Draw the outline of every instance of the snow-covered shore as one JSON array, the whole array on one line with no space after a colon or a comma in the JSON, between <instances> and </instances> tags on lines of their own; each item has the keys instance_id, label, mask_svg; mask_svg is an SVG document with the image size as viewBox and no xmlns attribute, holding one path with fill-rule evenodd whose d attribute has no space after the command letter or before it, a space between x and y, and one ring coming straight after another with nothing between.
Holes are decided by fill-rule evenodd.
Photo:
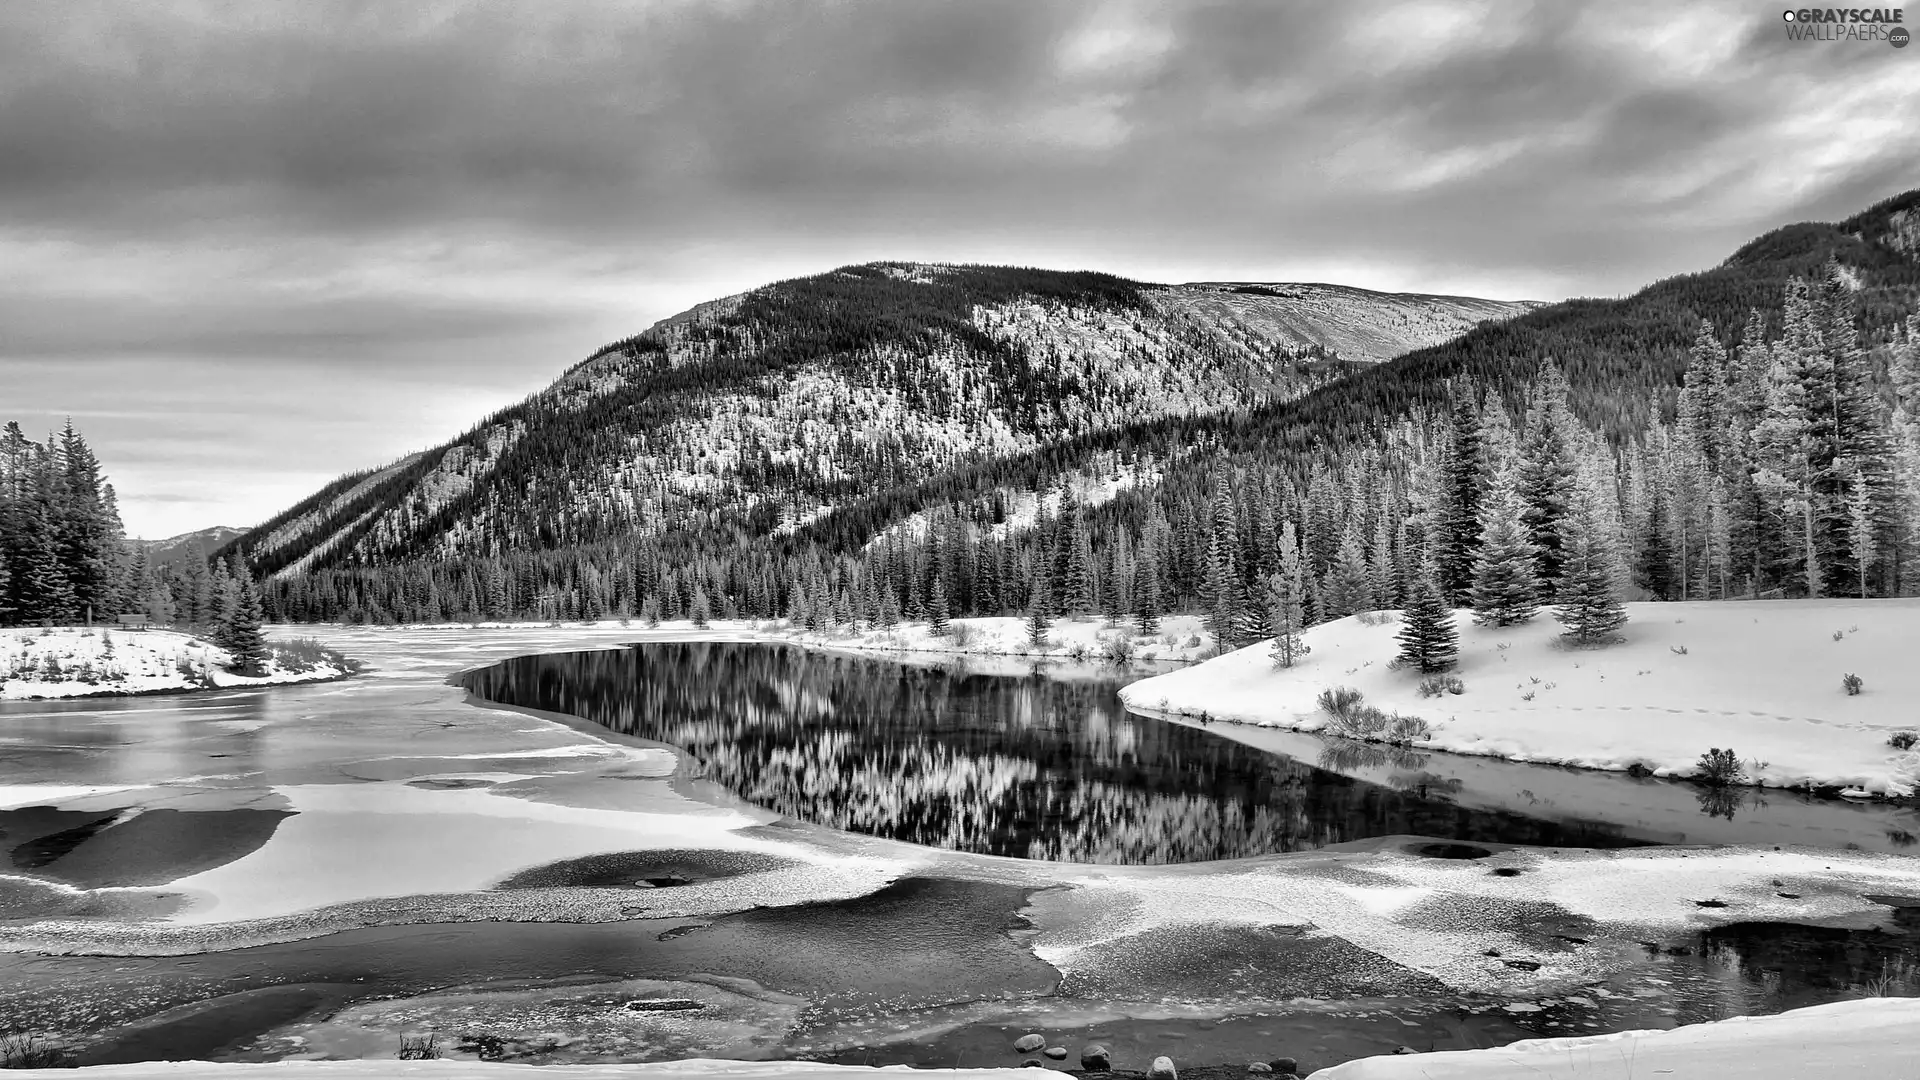
<instances>
[{"instance_id":1,"label":"snow-covered shore","mask_svg":"<svg viewBox=\"0 0 1920 1080\"><path fill-rule=\"evenodd\" d=\"M323 681L351 674L351 664L308 647L269 639L269 659L263 676L245 676L228 670L231 659L225 650L197 638L172 631L69 627L44 629L22 629L0 632L0 700L68 698L170 692Z\"/></svg>"},{"instance_id":2,"label":"snow-covered shore","mask_svg":"<svg viewBox=\"0 0 1920 1080\"><path fill-rule=\"evenodd\" d=\"M1613 770L1639 766L1659 775L1692 775L1709 748L1732 748L1751 782L1780 787L1836 787L1870 794L1909 794L1920 781L1920 752L1888 745L1895 734L1920 727L1920 667L1913 652L1920 639L1920 599L1632 603L1623 642L1597 649L1566 648L1557 637L1561 628L1546 611L1528 625L1503 628L1475 627L1467 611L1456 613L1462 693L1422 697L1418 672L1391 669L1400 624L1352 617L1315 627L1304 636L1312 652L1289 669L1276 668L1266 642L1125 687L1121 697L1137 710L1316 732L1327 724L1316 697L1330 686L1362 691L1368 704L1428 720L1432 733L1414 746L1458 753ZM1841 679L1850 672L1864 680L1859 695L1846 694Z\"/></svg>"},{"instance_id":3,"label":"snow-covered shore","mask_svg":"<svg viewBox=\"0 0 1920 1080\"><path fill-rule=\"evenodd\" d=\"M789 641L814 647L855 651L1027 658L1037 660L1104 660L1116 655L1116 642L1124 642L1124 655L1133 661L1193 663L1212 655L1214 644L1201 615L1171 615L1163 617L1155 633L1139 633L1129 621L1115 622L1099 616L1054 619L1044 645L1036 646L1029 641L1026 620L1017 616L953 618L948 634L935 636L925 620L905 621L891 629L809 631L783 620L714 619L702 629L685 620L669 620L652 627L637 619L545 624L530 621L414 624L349 629L377 633L441 632L464 629L537 631L544 628L567 631L631 631L635 640L671 635L719 641Z\"/></svg>"},{"instance_id":4,"label":"snow-covered shore","mask_svg":"<svg viewBox=\"0 0 1920 1080\"><path fill-rule=\"evenodd\" d=\"M1920 1055L1920 999L1877 998L1815 1006L1769 1016L1747 1017L1670 1029L1522 1041L1498 1048L1361 1058L1312 1074L1322 1080L1632 1080L1655 1075L1683 1080L1772 1080L1779 1077L1902 1077ZM921 1075L966 1080L1028 1075L1025 1069L954 1069L916 1070L784 1061L725 1061L696 1059L648 1064L532 1065L462 1061L288 1061L269 1063L158 1062L58 1070L23 1070L21 1077L97 1077L104 1080L364 1080L415 1076L427 1080L604 1080L631 1076L647 1080L766 1080Z\"/></svg>"}]
</instances>

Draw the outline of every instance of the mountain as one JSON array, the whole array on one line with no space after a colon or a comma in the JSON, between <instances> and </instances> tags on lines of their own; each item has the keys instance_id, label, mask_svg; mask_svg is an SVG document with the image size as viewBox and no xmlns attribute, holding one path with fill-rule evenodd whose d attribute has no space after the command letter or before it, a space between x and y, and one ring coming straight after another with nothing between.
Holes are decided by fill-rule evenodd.
<instances>
[{"instance_id":1,"label":"mountain","mask_svg":"<svg viewBox=\"0 0 1920 1080\"><path fill-rule=\"evenodd\" d=\"M444 445L340 480L232 542L260 573L286 576L317 568L480 557L702 531L744 538L790 534L842 507L955 470L1018 457L1148 420L1238 414L1286 400L1352 372L1538 306L1461 297L1379 293L1331 285L1215 282L1156 286L1097 273L877 262L773 284L695 307L594 353L546 389Z\"/></svg>"},{"instance_id":2,"label":"mountain","mask_svg":"<svg viewBox=\"0 0 1920 1080\"><path fill-rule=\"evenodd\" d=\"M245 534L247 530L224 526L215 526L159 540L136 541L146 553L150 564L157 568L184 564L193 555L196 541L201 555L217 552L235 539Z\"/></svg>"}]
</instances>

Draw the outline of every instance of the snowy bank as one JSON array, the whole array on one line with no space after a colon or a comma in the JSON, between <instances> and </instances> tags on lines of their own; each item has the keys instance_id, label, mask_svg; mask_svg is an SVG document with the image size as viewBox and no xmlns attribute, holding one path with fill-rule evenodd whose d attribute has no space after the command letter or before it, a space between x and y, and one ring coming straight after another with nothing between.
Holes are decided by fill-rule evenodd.
<instances>
[{"instance_id":1,"label":"snowy bank","mask_svg":"<svg viewBox=\"0 0 1920 1080\"><path fill-rule=\"evenodd\" d=\"M307 644L269 640L269 659L263 676L246 676L226 670L231 661L227 651L200 639L173 631L70 627L0 631L0 700L136 694L322 681L350 674L354 666L336 653Z\"/></svg>"},{"instance_id":2,"label":"snowy bank","mask_svg":"<svg viewBox=\"0 0 1920 1080\"><path fill-rule=\"evenodd\" d=\"M1501 1048L1360 1059L1312 1074L1318 1080L1498 1080L1523 1077L1533 1080L1632 1080L1642 1077L1672 1077L1678 1080L1773 1080L1785 1077L1891 1077L1908 1075L1920 1056L1920 999L1877 998L1804 1008L1770 1016L1744 1017L1662 1031L1636 1031L1584 1037L1525 1040Z\"/></svg>"},{"instance_id":3,"label":"snowy bank","mask_svg":"<svg viewBox=\"0 0 1920 1080\"><path fill-rule=\"evenodd\" d=\"M1312 1074L1320 1080L1626 1080L1655 1076L1687 1080L1758 1080L1797 1076L1854 1077L1902 1077L1920 1055L1920 999L1878 998L1809 1007L1769 1016L1739 1018L1673 1029L1522 1041L1499 1048L1363 1058ZM440 1060L419 1062L371 1061L246 1063L162 1062L91 1067L79 1070L24 1070L18 1076L98 1077L102 1080L357 1080L413 1076L429 1080L606 1080L624 1076L655 1080L776 1080L788 1078L924 1075L962 1080L1027 1074L1021 1069L915 1070L811 1063L692 1060L646 1064L584 1065L528 1065Z\"/></svg>"},{"instance_id":4,"label":"snowy bank","mask_svg":"<svg viewBox=\"0 0 1920 1080\"><path fill-rule=\"evenodd\" d=\"M1112 622L1104 618L1055 619L1048 631L1046 644L1036 646L1029 640L1026 619L1018 617L979 617L952 620L947 635L935 636L925 621L904 622L890 630L810 632L783 622L763 627L770 635L811 646L868 651L934 653L1045 658L1100 659L1117 656L1144 661L1197 661L1213 652L1213 641L1200 615L1164 616L1156 633L1140 633L1128 622Z\"/></svg>"},{"instance_id":5,"label":"snowy bank","mask_svg":"<svg viewBox=\"0 0 1920 1080\"><path fill-rule=\"evenodd\" d=\"M544 623L535 621L416 624L335 628L357 632L402 634L459 630L580 631L625 631L633 636L621 640L789 641L812 647L890 653L933 653L1060 660L1073 659L1103 660L1115 654L1117 642L1129 660L1195 662L1214 653L1213 639L1200 615L1167 615L1152 634L1138 632L1129 620L1116 622L1099 616L1053 619L1043 646L1030 643L1025 617L976 617L951 619L949 633L936 637L925 620L904 621L890 629L825 629L813 632L784 620L712 619L706 627L697 627L688 620L668 620L652 626L639 619Z\"/></svg>"},{"instance_id":6,"label":"snowy bank","mask_svg":"<svg viewBox=\"0 0 1920 1080\"><path fill-rule=\"evenodd\" d=\"M1920 599L1632 603L1623 641L1600 649L1567 648L1549 611L1525 626L1475 627L1467 610L1456 613L1462 693L1422 697L1418 672L1389 668L1397 650L1398 621L1368 624L1355 616L1315 627L1304 636L1312 651L1289 669L1275 668L1266 641L1198 665L1131 684L1121 696L1134 709L1316 732L1328 722L1315 700L1326 687L1350 686L1379 708L1424 718L1433 730L1416 746L1458 753L1613 770L1639 765L1659 775L1691 775L1708 748L1733 748L1751 781L1771 786L1843 787L1878 794L1910 794L1920 779L1920 753L1888 745L1891 735L1920 726L1920 665L1914 662L1915 642L1920 642ZM1861 694L1848 695L1841 680L1850 672L1864 680Z\"/></svg>"}]
</instances>

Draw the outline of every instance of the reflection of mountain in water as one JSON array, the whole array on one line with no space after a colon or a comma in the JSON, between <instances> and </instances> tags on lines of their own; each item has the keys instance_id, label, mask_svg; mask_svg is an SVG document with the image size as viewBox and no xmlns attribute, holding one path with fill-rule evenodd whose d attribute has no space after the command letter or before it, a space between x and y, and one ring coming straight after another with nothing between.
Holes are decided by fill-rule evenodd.
<instances>
[{"instance_id":1,"label":"reflection of mountain in water","mask_svg":"<svg viewBox=\"0 0 1920 1080\"><path fill-rule=\"evenodd\" d=\"M979 675L771 645L663 642L626 650L522 657L469 674L465 684L489 700L581 716L620 732L674 744L702 763L708 777L760 805L799 819L921 844L1001 855L1080 862L1148 864L1210 860L1307 849L1374 836L1404 833L1529 844L1615 846L1630 844L1598 826L1567 824L1457 807L1442 786L1411 784L1404 790L1368 784L1192 728L1128 714L1114 693L1123 682Z\"/></svg>"}]
</instances>

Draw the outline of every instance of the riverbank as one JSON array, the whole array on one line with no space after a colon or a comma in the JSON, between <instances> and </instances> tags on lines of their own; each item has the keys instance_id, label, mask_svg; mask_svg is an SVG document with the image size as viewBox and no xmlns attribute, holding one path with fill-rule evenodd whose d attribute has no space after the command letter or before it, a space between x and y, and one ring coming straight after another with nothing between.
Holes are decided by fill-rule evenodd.
<instances>
[{"instance_id":1,"label":"riverbank","mask_svg":"<svg viewBox=\"0 0 1920 1080\"><path fill-rule=\"evenodd\" d=\"M642 621L609 619L560 623L502 622L403 624L375 627L346 627L333 624L332 629L386 633L473 631L631 631L636 638L666 635L720 641L786 641L818 648L884 653L934 654L1103 663L1159 662L1196 663L1214 654L1214 643L1201 615L1168 615L1150 634L1138 631L1131 620L1112 621L1100 616L1053 619L1039 645L1031 640L1026 619L1017 616L953 618L945 633L936 634L925 620L904 621L891 628L808 630L784 620L711 619L703 628L687 620L668 620L651 626Z\"/></svg>"},{"instance_id":2,"label":"riverbank","mask_svg":"<svg viewBox=\"0 0 1920 1080\"><path fill-rule=\"evenodd\" d=\"M1608 851L1441 844L1402 835L1303 853L1170 866L1070 864L976 855L851 834L761 811L688 773L674 747L515 708L478 708L449 675L511 656L688 639L668 631L530 626L504 630L322 630L326 642L374 666L365 679L265 693L3 707L15 725L0 827L44 857L0 883L0 1014L89 1050L206 1039L205 1055L360 1057L393 1075L395 1047L429 1015L451 1045L482 1009L494 1034L529 1042L557 1030L572 1040L547 1068L596 1058L603 1035L634 1042L600 1057L702 1057L749 1045L753 1054L847 1055L982 1023L1053 1032L1101 1023L1124 1039L1148 1017L1194 1017L1180 1060L1213 1063L1214 1017L1279 1013L1303 1032L1260 1041L1260 1053L1323 1065L1412 1045L1423 1051L1718 1018L1734 972L1704 971L1711 993L1686 1000L1638 977L1650 942L1705 957L1701 934L1743 923L1880 926L1896 914L1889 898L1920 897L1915 860L1857 851L1690 847ZM597 990L709 1002L698 1026L680 1012L608 1011ZM1013 1030L988 1055L909 1060L1014 1065ZM295 1015L305 996L331 1002L321 1015ZM660 980L646 989L583 980ZM796 1025L800 1008L830 1024Z\"/></svg>"},{"instance_id":3,"label":"riverbank","mask_svg":"<svg viewBox=\"0 0 1920 1080\"><path fill-rule=\"evenodd\" d=\"M1322 1080L1634 1080L1651 1075L1724 1080L1772 1080L1780 1076L1885 1077L1900 1075L1920 1053L1920 999L1878 998L1816 1006L1764 1017L1744 1017L1674 1029L1521 1041L1499 1048L1360 1058L1310 1074ZM605 1080L620 1076L659 1080L844 1080L902 1075L898 1069L788 1061L680 1060L648 1064L532 1065L440 1059L429 1061L289 1061L266 1063L155 1062L22 1074L115 1080L370 1080L395 1076L443 1080ZM925 1073L953 1080L991 1080L1028 1074L1016 1069L925 1069ZM1244 1066L1193 1067L1176 1057L1173 1064L1189 1079L1247 1076ZM1143 1076L1137 1069L1106 1074L1120 1080Z\"/></svg>"},{"instance_id":4,"label":"riverbank","mask_svg":"<svg viewBox=\"0 0 1920 1080\"><path fill-rule=\"evenodd\" d=\"M0 632L0 700L35 700L173 693L327 681L343 678L358 670L358 664L310 639L270 638L264 673L255 677L228 670L232 660L227 651L197 637L168 630L100 627L19 628Z\"/></svg>"},{"instance_id":5,"label":"riverbank","mask_svg":"<svg viewBox=\"0 0 1920 1080\"><path fill-rule=\"evenodd\" d=\"M1130 708L1153 713L1308 731L1329 727L1318 695L1337 686L1359 691L1365 704L1425 720L1430 731L1409 744L1423 749L1660 776L1693 776L1710 748L1731 749L1739 769L1734 784L1838 790L1846 794L1904 796L1920 782L1920 751L1897 745L1919 722L1910 705L1920 698L1920 666L1912 663L1912 643L1920 640L1920 599L1631 603L1622 642L1598 648L1567 648L1549 612L1522 627L1476 627L1467 611L1456 612L1460 659L1451 672L1462 689L1423 695L1421 674L1396 668L1398 620L1352 617L1314 627L1303 636L1311 651L1290 668L1276 668L1266 642L1131 685L1121 693ZM1843 681L1849 673L1861 679L1859 693L1849 693Z\"/></svg>"}]
</instances>

